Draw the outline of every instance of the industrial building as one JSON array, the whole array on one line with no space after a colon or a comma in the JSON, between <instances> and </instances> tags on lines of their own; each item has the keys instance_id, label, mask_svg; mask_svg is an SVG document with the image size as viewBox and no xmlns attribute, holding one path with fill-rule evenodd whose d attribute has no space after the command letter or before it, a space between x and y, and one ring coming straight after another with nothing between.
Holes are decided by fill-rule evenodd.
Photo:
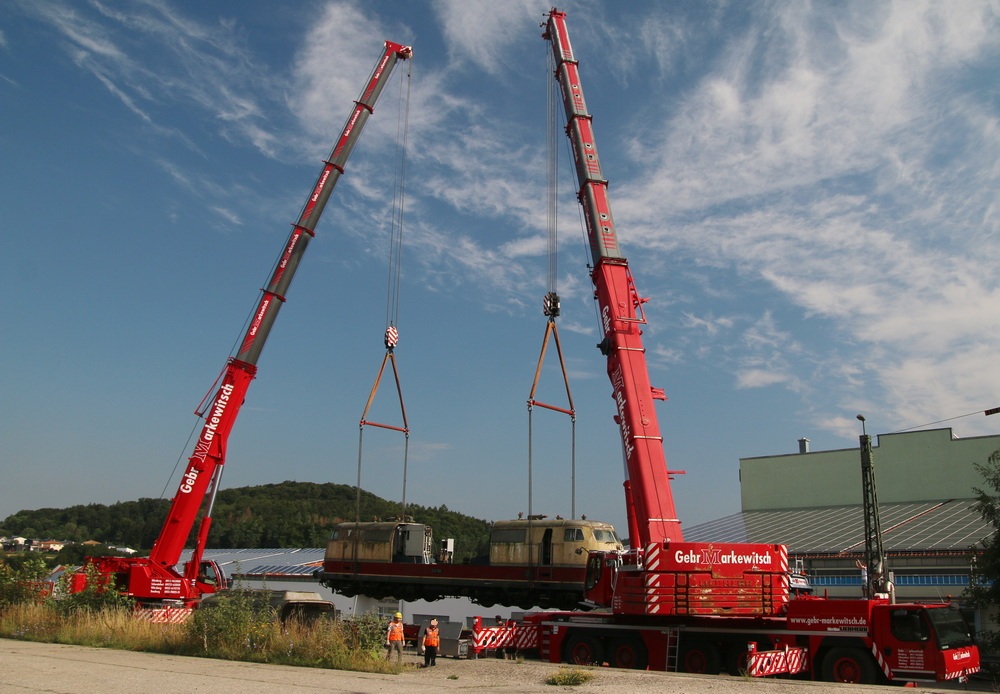
<instances>
[{"instance_id":1,"label":"industrial building","mask_svg":"<svg viewBox=\"0 0 1000 694\"><path fill-rule=\"evenodd\" d=\"M991 454L1000 449L1000 435L959 438L948 428L879 435L872 450L884 548L898 600L932 601L959 598L969 583L974 548L995 531L975 509L975 488L987 486L975 466L986 464ZM863 494L860 447L810 452L808 439L800 439L798 454L740 458L741 512L685 529L685 540L697 542L781 543L788 547L790 562L804 568L816 593L837 597L861 597L862 579L857 563L865 554ZM972 613L977 627L996 621L991 617Z\"/></svg>"}]
</instances>

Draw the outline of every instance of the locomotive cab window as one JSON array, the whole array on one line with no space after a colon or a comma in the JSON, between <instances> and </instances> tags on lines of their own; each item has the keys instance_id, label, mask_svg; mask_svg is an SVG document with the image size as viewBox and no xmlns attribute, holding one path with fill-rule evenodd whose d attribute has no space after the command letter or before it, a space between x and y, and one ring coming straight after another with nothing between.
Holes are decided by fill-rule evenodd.
<instances>
[{"instance_id":1,"label":"locomotive cab window","mask_svg":"<svg viewBox=\"0 0 1000 694\"><path fill-rule=\"evenodd\" d=\"M583 542L584 540L583 528L565 528L563 540L565 542Z\"/></svg>"},{"instance_id":2,"label":"locomotive cab window","mask_svg":"<svg viewBox=\"0 0 1000 694\"><path fill-rule=\"evenodd\" d=\"M523 544L526 540L526 529L509 529L501 528L499 529L494 529L491 536L491 542L494 544L502 543L507 544Z\"/></svg>"},{"instance_id":3,"label":"locomotive cab window","mask_svg":"<svg viewBox=\"0 0 1000 694\"><path fill-rule=\"evenodd\" d=\"M594 539L598 542L620 544L620 542L616 535L616 533L612 530L598 529L593 529Z\"/></svg>"}]
</instances>

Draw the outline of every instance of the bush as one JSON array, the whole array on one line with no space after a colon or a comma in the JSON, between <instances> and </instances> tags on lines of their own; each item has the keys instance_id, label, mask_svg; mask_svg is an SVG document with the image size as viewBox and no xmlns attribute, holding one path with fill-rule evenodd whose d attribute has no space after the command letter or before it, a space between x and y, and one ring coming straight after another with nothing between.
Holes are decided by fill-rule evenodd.
<instances>
[{"instance_id":1,"label":"bush","mask_svg":"<svg viewBox=\"0 0 1000 694\"><path fill-rule=\"evenodd\" d=\"M581 685L593 679L594 675L589 672L577 669L567 669L563 668L546 679L546 684L561 686L576 686Z\"/></svg>"},{"instance_id":2,"label":"bush","mask_svg":"<svg viewBox=\"0 0 1000 694\"><path fill-rule=\"evenodd\" d=\"M195 610L193 618L189 623L191 636L202 645L203 654L212 657L266 662L274 635L277 618L276 610L271 606L267 592L237 588L218 594L219 599L211 605Z\"/></svg>"},{"instance_id":3,"label":"bush","mask_svg":"<svg viewBox=\"0 0 1000 694\"><path fill-rule=\"evenodd\" d=\"M50 586L45 584L44 579L48 572L44 561L41 557L29 555L15 558L5 558L0 565L0 609L13 605L26 604L41 601L50 591Z\"/></svg>"},{"instance_id":4,"label":"bush","mask_svg":"<svg viewBox=\"0 0 1000 694\"><path fill-rule=\"evenodd\" d=\"M64 615L86 612L118 611L129 612L135 608L135 600L121 593L110 581L108 576L103 576L93 564L88 563L79 570L85 574L85 587L78 592L70 592L69 587L73 572L68 571L61 575L57 590L58 596L55 600L56 609Z\"/></svg>"},{"instance_id":5,"label":"bush","mask_svg":"<svg viewBox=\"0 0 1000 694\"><path fill-rule=\"evenodd\" d=\"M376 613L346 620L322 619L310 623L296 620L287 621L274 640L274 652L271 662L281 662L285 664L367 672L396 673L401 670L395 663L387 660L382 646L385 637L382 622Z\"/></svg>"}]
</instances>

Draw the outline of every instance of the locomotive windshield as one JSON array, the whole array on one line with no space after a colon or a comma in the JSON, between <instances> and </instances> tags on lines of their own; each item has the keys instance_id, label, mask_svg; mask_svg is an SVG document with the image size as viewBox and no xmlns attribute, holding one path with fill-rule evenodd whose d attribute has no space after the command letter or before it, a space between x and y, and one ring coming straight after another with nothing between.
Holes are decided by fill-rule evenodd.
<instances>
[{"instance_id":1,"label":"locomotive windshield","mask_svg":"<svg viewBox=\"0 0 1000 694\"><path fill-rule=\"evenodd\" d=\"M619 544L621 543L614 530L608 529L601 529L595 528L593 531L594 537L597 542L601 542Z\"/></svg>"}]
</instances>

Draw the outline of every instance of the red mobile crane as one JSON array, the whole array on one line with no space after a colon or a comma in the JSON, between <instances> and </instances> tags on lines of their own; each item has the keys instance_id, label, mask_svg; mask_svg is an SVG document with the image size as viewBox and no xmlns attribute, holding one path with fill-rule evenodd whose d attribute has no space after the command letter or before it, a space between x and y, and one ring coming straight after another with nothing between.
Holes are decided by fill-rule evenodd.
<instances>
[{"instance_id":1,"label":"red mobile crane","mask_svg":"<svg viewBox=\"0 0 1000 694\"><path fill-rule=\"evenodd\" d=\"M215 562L202 560L211 524L212 512L225 461L228 438L244 400L250 383L256 375L258 359L301 259L328 200L397 61L412 57L412 48L386 40L383 51L330 156L326 161L289 237L235 356L231 358L213 388L218 387L210 401L207 396L196 411L205 421L163 526L148 558L97 557L88 560L103 585L112 585L144 607L177 606L191 608L204 596L224 586L224 576ZM180 573L175 569L202 506L206 509L201 521L193 554ZM81 591L87 583L87 571L79 571L73 578L70 590Z\"/></svg>"},{"instance_id":2,"label":"red mobile crane","mask_svg":"<svg viewBox=\"0 0 1000 694\"><path fill-rule=\"evenodd\" d=\"M608 196L608 182L602 174L591 118L586 106L579 73L565 23L565 13L552 9L544 36L551 44L555 58L556 78L561 88L579 186L578 198L583 208L593 265L591 274L605 337L598 346L607 361L628 476L624 486L631 551L620 557L624 565L612 572L617 580L602 580L588 591L588 598L597 605L615 604L625 614L735 614L768 615L780 613L788 599L787 555L783 546L762 544L709 544L684 542L673 501L663 445L653 401L666 399L663 390L651 386L641 336L645 319L641 306L648 300L638 295L626 258L621 254ZM593 576L601 573L600 553L592 554Z\"/></svg>"},{"instance_id":3,"label":"red mobile crane","mask_svg":"<svg viewBox=\"0 0 1000 694\"><path fill-rule=\"evenodd\" d=\"M590 550L584 596L594 609L588 612L538 613L527 617L521 633L478 628L475 643L498 647L529 645L551 662L609 663L615 666L708 673L749 671L753 675L792 674L839 682L932 681L964 677L979 670L979 654L961 612L947 605L893 604L886 598L836 600L808 596L789 601L787 551L783 545L704 543L684 542L674 508L653 399L664 399L663 392L650 386L641 335L643 299L639 295L620 249L592 129L563 12L550 10L543 37L551 43L566 114L593 265L591 276L605 334L599 348L606 357L629 479L624 483L631 547L628 551Z\"/></svg>"}]
</instances>

